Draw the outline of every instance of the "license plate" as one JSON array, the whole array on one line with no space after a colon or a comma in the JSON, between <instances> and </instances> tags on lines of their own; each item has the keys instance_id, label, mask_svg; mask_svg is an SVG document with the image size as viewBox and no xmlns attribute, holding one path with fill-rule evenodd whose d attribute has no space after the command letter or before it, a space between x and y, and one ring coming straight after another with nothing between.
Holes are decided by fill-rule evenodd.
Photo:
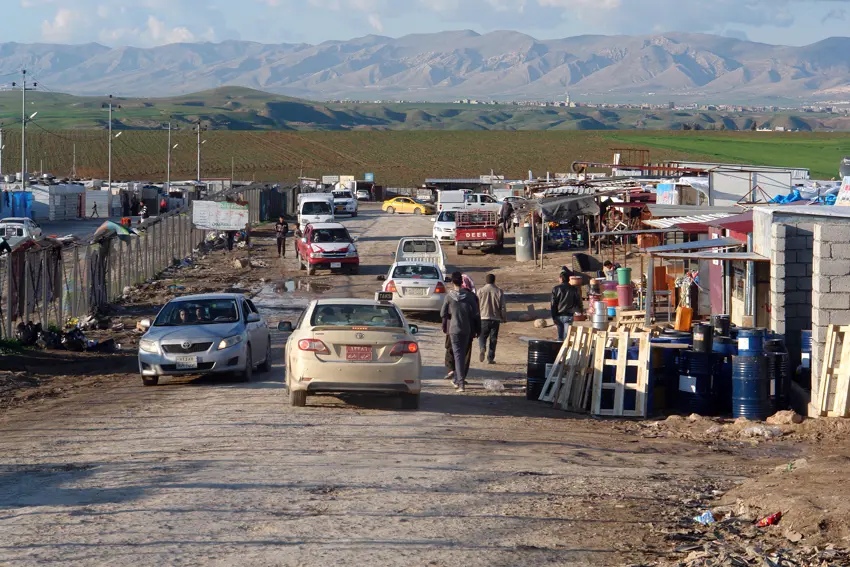
<instances>
[{"instance_id":1,"label":"license plate","mask_svg":"<svg viewBox=\"0 0 850 567\"><path fill-rule=\"evenodd\" d=\"M402 289L406 295L415 296L426 296L427 294L428 288L418 287L406 287Z\"/></svg>"},{"instance_id":2,"label":"license plate","mask_svg":"<svg viewBox=\"0 0 850 567\"><path fill-rule=\"evenodd\" d=\"M377 292L376 296L376 300L379 301L392 301L393 297L393 293L391 292Z\"/></svg>"},{"instance_id":3,"label":"license plate","mask_svg":"<svg viewBox=\"0 0 850 567\"><path fill-rule=\"evenodd\" d=\"M330 265L331 269L340 268L342 267L342 263L340 262L332 262Z\"/></svg>"},{"instance_id":4,"label":"license plate","mask_svg":"<svg viewBox=\"0 0 850 567\"><path fill-rule=\"evenodd\" d=\"M372 346L346 346L346 360L351 361L372 361L373 355Z\"/></svg>"},{"instance_id":5,"label":"license plate","mask_svg":"<svg viewBox=\"0 0 850 567\"><path fill-rule=\"evenodd\" d=\"M182 370L197 369L198 365L198 358L194 356L177 356L176 359L176 370Z\"/></svg>"}]
</instances>

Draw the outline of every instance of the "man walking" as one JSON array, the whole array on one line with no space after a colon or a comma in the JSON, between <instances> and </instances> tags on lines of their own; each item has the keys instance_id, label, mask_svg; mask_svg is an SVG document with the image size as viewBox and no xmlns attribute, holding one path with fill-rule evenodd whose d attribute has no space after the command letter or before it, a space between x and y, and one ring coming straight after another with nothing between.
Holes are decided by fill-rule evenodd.
<instances>
[{"instance_id":1,"label":"man walking","mask_svg":"<svg viewBox=\"0 0 850 567\"><path fill-rule=\"evenodd\" d=\"M92 213L90 218L99 218L99 214L97 208L97 204L98 203L94 202L92 208Z\"/></svg>"},{"instance_id":2,"label":"man walking","mask_svg":"<svg viewBox=\"0 0 850 567\"><path fill-rule=\"evenodd\" d=\"M496 347L501 323L507 323L507 311L505 293L495 285L495 274L487 274L486 279L486 285L479 289L477 293L479 302L481 321L481 333L479 337L480 356L479 360L484 363L485 355L489 364L494 364Z\"/></svg>"},{"instance_id":3,"label":"man walking","mask_svg":"<svg viewBox=\"0 0 850 567\"><path fill-rule=\"evenodd\" d=\"M451 344L455 363L454 386L460 392L465 391L465 380L468 369L466 362L472 339L479 336L481 331L481 320L478 302L474 294L463 287L463 275L459 272L454 272L451 277L452 290L448 293L441 311L441 315L444 320L448 319L447 329Z\"/></svg>"},{"instance_id":4,"label":"man walking","mask_svg":"<svg viewBox=\"0 0 850 567\"><path fill-rule=\"evenodd\" d=\"M500 220L503 227L503 232L506 233L509 231L510 221L512 213L512 206L510 202L506 200L502 204L500 211Z\"/></svg>"},{"instance_id":5,"label":"man walking","mask_svg":"<svg viewBox=\"0 0 850 567\"><path fill-rule=\"evenodd\" d=\"M580 290L574 286L570 285L568 280L569 276L566 272L561 272L559 277L560 281L560 285L553 287L550 305L551 316L558 330L558 341L564 341L566 333L566 327L571 326L575 314L583 312L583 308Z\"/></svg>"},{"instance_id":6,"label":"man walking","mask_svg":"<svg viewBox=\"0 0 850 567\"><path fill-rule=\"evenodd\" d=\"M289 231L287 223L282 215L281 215L275 226L275 231L277 246L278 256L285 258L286 246L286 237Z\"/></svg>"}]
</instances>

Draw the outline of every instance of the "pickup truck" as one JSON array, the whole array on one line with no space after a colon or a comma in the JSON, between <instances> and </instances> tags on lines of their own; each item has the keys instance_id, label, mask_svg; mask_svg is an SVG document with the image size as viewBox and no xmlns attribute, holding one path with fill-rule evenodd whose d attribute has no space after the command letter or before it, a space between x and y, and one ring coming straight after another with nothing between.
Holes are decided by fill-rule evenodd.
<instances>
[{"instance_id":1,"label":"pickup truck","mask_svg":"<svg viewBox=\"0 0 850 567\"><path fill-rule=\"evenodd\" d=\"M462 255L465 249L479 249L483 251L491 250L498 251L502 249L504 241L503 231L499 221L498 213L486 210L475 210L471 211L458 211L455 216L456 224L455 238L458 255Z\"/></svg>"},{"instance_id":2,"label":"pickup truck","mask_svg":"<svg viewBox=\"0 0 850 567\"><path fill-rule=\"evenodd\" d=\"M360 261L358 251L355 245L355 240L341 223L318 223L307 225L304 229L302 237L295 240L296 256L300 270L307 270L308 275L313 275L317 269L346 270L352 274L358 274Z\"/></svg>"},{"instance_id":3,"label":"pickup truck","mask_svg":"<svg viewBox=\"0 0 850 567\"><path fill-rule=\"evenodd\" d=\"M400 239L396 252L392 253L395 262L405 262L428 263L438 265L443 274L447 273L446 263L447 257L441 246L439 239L431 237L408 237Z\"/></svg>"},{"instance_id":4,"label":"pickup truck","mask_svg":"<svg viewBox=\"0 0 850 567\"><path fill-rule=\"evenodd\" d=\"M483 193L469 193L462 191L442 191L438 204L438 213L443 211L475 210L486 210L498 213L501 208L501 203L491 196Z\"/></svg>"}]
</instances>

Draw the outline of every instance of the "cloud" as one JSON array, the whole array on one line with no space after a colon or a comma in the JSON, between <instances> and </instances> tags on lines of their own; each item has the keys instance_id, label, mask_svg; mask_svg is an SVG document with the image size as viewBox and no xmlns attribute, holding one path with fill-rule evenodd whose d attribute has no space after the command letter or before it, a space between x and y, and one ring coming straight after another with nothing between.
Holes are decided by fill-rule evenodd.
<instances>
[{"instance_id":1,"label":"cloud","mask_svg":"<svg viewBox=\"0 0 850 567\"><path fill-rule=\"evenodd\" d=\"M379 33L383 33L384 29L383 24L379 15L373 13L368 15L368 21L371 26L375 30Z\"/></svg>"},{"instance_id":2,"label":"cloud","mask_svg":"<svg viewBox=\"0 0 850 567\"><path fill-rule=\"evenodd\" d=\"M81 16L78 12L65 8L60 8L56 13L52 21L44 20L41 26L41 33L44 40L56 43L69 41L75 36L75 26L82 20Z\"/></svg>"},{"instance_id":3,"label":"cloud","mask_svg":"<svg viewBox=\"0 0 850 567\"><path fill-rule=\"evenodd\" d=\"M844 21L846 18L846 10L842 8L837 9L832 9L822 18L821 22L822 24L826 23L831 20L837 20Z\"/></svg>"}]
</instances>

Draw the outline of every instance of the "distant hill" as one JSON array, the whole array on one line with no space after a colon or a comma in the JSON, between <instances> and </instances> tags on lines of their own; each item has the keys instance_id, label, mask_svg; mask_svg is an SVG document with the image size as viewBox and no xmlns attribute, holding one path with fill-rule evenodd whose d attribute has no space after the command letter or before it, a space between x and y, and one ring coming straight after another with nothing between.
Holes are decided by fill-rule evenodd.
<instances>
[{"instance_id":1,"label":"distant hill","mask_svg":"<svg viewBox=\"0 0 850 567\"><path fill-rule=\"evenodd\" d=\"M121 47L112 49L98 44L68 45L0 43L0 77L23 69L54 91L86 95L110 93L128 96L167 96L230 85L236 85L313 99L404 99L446 101L466 97L490 99L561 99L568 90L577 98L622 101L646 99L730 102L845 98L850 92L850 38L834 37L803 47L776 46L711 35L689 33L637 36L583 36L541 41L517 32L499 31L481 35L467 30L391 38L373 35L345 41L330 41L319 44L263 44L245 41L168 45L151 48Z\"/></svg>"},{"instance_id":2,"label":"distant hill","mask_svg":"<svg viewBox=\"0 0 850 567\"><path fill-rule=\"evenodd\" d=\"M114 98L113 128L122 129L161 129L168 120L184 130L200 119L209 128L228 130L619 130L630 129L653 130L750 130L753 126L813 131L850 131L850 118L837 115L806 113L729 113L714 111L675 111L550 107L530 107L510 105L477 105L448 103L340 104L321 103L277 95L241 87L223 87L197 93L165 98ZM34 92L28 94L27 109L38 113L33 129L98 129L108 127L108 114L103 107L108 97L79 97L65 94ZM20 92L0 92L0 126L15 127L20 123Z\"/></svg>"}]
</instances>

